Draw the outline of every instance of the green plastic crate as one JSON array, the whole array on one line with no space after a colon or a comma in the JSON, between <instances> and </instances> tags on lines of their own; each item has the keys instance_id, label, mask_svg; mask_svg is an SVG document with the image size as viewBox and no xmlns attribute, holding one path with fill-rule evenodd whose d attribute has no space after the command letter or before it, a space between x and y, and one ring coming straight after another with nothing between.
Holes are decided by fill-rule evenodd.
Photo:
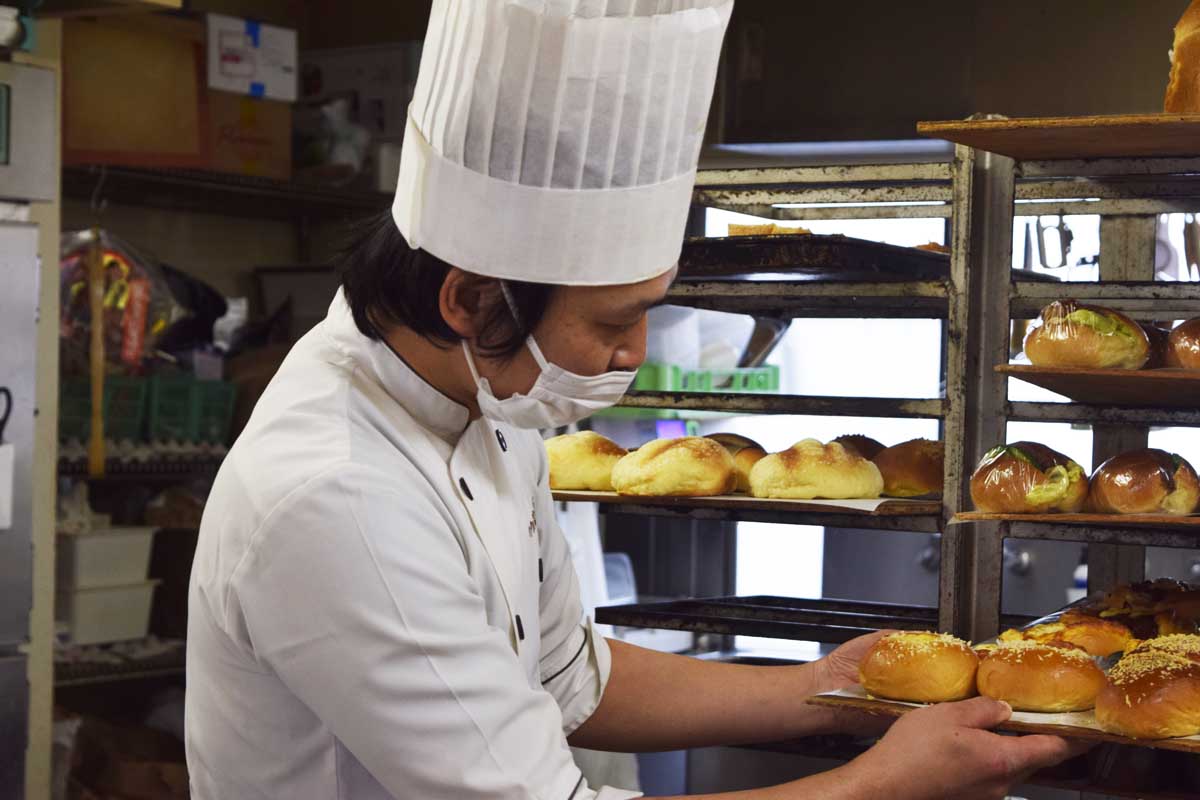
<instances>
[{"instance_id":1,"label":"green plastic crate","mask_svg":"<svg viewBox=\"0 0 1200 800\"><path fill-rule=\"evenodd\" d=\"M141 440L143 436L147 404L148 384L144 378L121 376L108 376L105 380L103 396L104 433L106 439L119 440ZM60 383L59 414L59 437L63 442L72 439L85 440L90 436L91 413L91 389L90 380L86 378L63 378Z\"/></svg>"},{"instance_id":2,"label":"green plastic crate","mask_svg":"<svg viewBox=\"0 0 1200 800\"><path fill-rule=\"evenodd\" d=\"M630 388L631 391L681 391L683 370L676 365L653 362L645 362L640 367ZM668 409L618 408L609 408L597 412L594 416L611 419L671 419L678 418L678 412Z\"/></svg>"},{"instance_id":3,"label":"green plastic crate","mask_svg":"<svg viewBox=\"0 0 1200 800\"><path fill-rule=\"evenodd\" d=\"M773 365L751 368L717 369L692 370L684 372L682 376L682 390L693 392L769 393L779 391L779 367Z\"/></svg>"},{"instance_id":4,"label":"green plastic crate","mask_svg":"<svg viewBox=\"0 0 1200 800\"><path fill-rule=\"evenodd\" d=\"M236 398L236 385L225 381L197 381L198 411L196 435L198 440L202 442L226 444L229 438Z\"/></svg>"},{"instance_id":5,"label":"green plastic crate","mask_svg":"<svg viewBox=\"0 0 1200 800\"><path fill-rule=\"evenodd\" d=\"M196 379L190 376L168 376L158 375L151 379L149 398L149 415L148 432L150 440L196 441L200 408L197 401Z\"/></svg>"}]
</instances>

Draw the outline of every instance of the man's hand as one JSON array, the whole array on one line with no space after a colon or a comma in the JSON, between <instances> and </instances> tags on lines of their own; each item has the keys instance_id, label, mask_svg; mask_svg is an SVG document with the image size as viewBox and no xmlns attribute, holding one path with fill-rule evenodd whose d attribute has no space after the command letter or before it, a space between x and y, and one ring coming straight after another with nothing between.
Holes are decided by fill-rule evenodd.
<instances>
[{"instance_id":1,"label":"man's hand","mask_svg":"<svg viewBox=\"0 0 1200 800\"><path fill-rule=\"evenodd\" d=\"M881 631L858 637L843 644L826 656L813 663L816 670L815 693L822 693L857 685L859 681L859 665L873 645L882 637L895 631Z\"/></svg>"}]
</instances>

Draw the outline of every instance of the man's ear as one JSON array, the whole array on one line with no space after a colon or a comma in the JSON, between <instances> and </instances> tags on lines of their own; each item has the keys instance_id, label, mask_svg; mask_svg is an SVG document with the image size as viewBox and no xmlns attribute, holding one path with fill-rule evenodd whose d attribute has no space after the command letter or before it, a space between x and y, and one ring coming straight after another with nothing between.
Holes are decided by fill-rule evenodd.
<instances>
[{"instance_id":1,"label":"man's ear","mask_svg":"<svg viewBox=\"0 0 1200 800\"><path fill-rule=\"evenodd\" d=\"M491 308L501 297L501 291L497 280L483 277L451 266L440 288L438 299L440 312L447 325L458 335L467 339L476 338L483 321Z\"/></svg>"}]
</instances>

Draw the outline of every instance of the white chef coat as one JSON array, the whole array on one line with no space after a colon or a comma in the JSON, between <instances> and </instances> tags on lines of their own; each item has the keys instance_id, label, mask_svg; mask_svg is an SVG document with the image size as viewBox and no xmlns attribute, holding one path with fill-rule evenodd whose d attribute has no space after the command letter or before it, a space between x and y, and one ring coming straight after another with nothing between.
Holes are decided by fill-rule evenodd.
<instances>
[{"instance_id":1,"label":"white chef coat","mask_svg":"<svg viewBox=\"0 0 1200 800\"><path fill-rule=\"evenodd\" d=\"M581 611L578 584L548 488L546 459L539 435L478 419L469 423L468 412L425 382L385 345L361 335L340 292L327 317L292 349L221 468L204 513L190 586L187 661L186 746L194 800L383 800L387 798L614 799L639 796L614 788L590 789L573 761L565 738L594 712L608 679L609 649Z\"/></svg>"}]
</instances>

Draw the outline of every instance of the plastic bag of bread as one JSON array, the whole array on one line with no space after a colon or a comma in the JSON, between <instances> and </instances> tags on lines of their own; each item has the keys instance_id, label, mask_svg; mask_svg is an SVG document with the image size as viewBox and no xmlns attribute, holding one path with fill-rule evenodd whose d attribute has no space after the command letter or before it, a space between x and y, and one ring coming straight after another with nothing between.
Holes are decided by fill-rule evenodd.
<instances>
[{"instance_id":1,"label":"plastic bag of bread","mask_svg":"<svg viewBox=\"0 0 1200 800\"><path fill-rule=\"evenodd\" d=\"M549 463L549 481L551 490L574 490L613 491L611 476L614 465L627 454L626 450L607 438L592 431L581 431L576 433L557 436L544 441Z\"/></svg>"},{"instance_id":2,"label":"plastic bag of bread","mask_svg":"<svg viewBox=\"0 0 1200 800\"><path fill-rule=\"evenodd\" d=\"M941 442L924 439L915 439L882 450L871 459L882 474L884 485L883 494L890 497L907 498L940 494L943 488L944 474L944 448Z\"/></svg>"},{"instance_id":3,"label":"plastic bag of bread","mask_svg":"<svg viewBox=\"0 0 1200 800\"><path fill-rule=\"evenodd\" d=\"M1186 321L1168 333L1165 349L1164 366L1192 370L1200 370L1200 317Z\"/></svg>"},{"instance_id":4,"label":"plastic bag of bread","mask_svg":"<svg viewBox=\"0 0 1200 800\"><path fill-rule=\"evenodd\" d=\"M737 492L750 492L749 477L750 470L757 462L766 455L765 450L755 441L747 437L730 433L715 433L706 437L721 444L732 456L737 477Z\"/></svg>"},{"instance_id":5,"label":"plastic bag of bread","mask_svg":"<svg viewBox=\"0 0 1200 800\"><path fill-rule=\"evenodd\" d=\"M1021 641L1048 643L1063 643L1080 648L1092 656L1103 658L1130 648L1136 641L1130 629L1120 622L1084 614L1072 609L1068 609L1044 621L1040 620L1023 629L1010 629L1002 632L998 638L999 643L1011 643Z\"/></svg>"},{"instance_id":6,"label":"plastic bag of bread","mask_svg":"<svg viewBox=\"0 0 1200 800\"><path fill-rule=\"evenodd\" d=\"M737 476L733 459L723 445L711 439L702 437L681 437L681 438L653 440L624 456L614 465L611 475L613 487L619 494L643 496L673 496L690 497L720 495L731 492L737 487Z\"/></svg>"},{"instance_id":7,"label":"plastic bag of bread","mask_svg":"<svg viewBox=\"0 0 1200 800\"><path fill-rule=\"evenodd\" d=\"M1174 635L1149 640L1140 644L1128 653L1109 671L1106 684L1097 697L1095 711L1097 721L1106 732L1140 739L1162 739L1200 734L1200 635Z\"/></svg>"},{"instance_id":8,"label":"plastic bag of bread","mask_svg":"<svg viewBox=\"0 0 1200 800\"><path fill-rule=\"evenodd\" d=\"M1051 303L1042 310L1039 325L1032 328L1025 338L1024 346L1026 355L1034 366L1054 367L1138 369L1144 366L1150 355L1149 339L1140 325L1122 313L1111 309L1081 304L1072 300Z\"/></svg>"},{"instance_id":9,"label":"plastic bag of bread","mask_svg":"<svg viewBox=\"0 0 1200 800\"><path fill-rule=\"evenodd\" d=\"M1174 29L1174 43L1171 52L1171 69L1164 100L1164 111L1171 113L1200 112L1200 0L1194 0L1184 12Z\"/></svg>"},{"instance_id":10,"label":"plastic bag of bread","mask_svg":"<svg viewBox=\"0 0 1200 800\"><path fill-rule=\"evenodd\" d=\"M864 690L874 697L909 702L936 703L966 699L976 694L976 675L979 659L968 643L951 635L928 632L898 632L884 636L873 645L859 665L859 678Z\"/></svg>"},{"instance_id":11,"label":"plastic bag of bread","mask_svg":"<svg viewBox=\"0 0 1200 800\"><path fill-rule=\"evenodd\" d=\"M1182 457L1159 449L1148 448L1118 455L1102 463L1092 477L1087 504L1088 510L1098 513L1120 514L1161 513L1176 515L1192 514L1200 503L1200 482L1193 467Z\"/></svg>"},{"instance_id":12,"label":"plastic bag of bread","mask_svg":"<svg viewBox=\"0 0 1200 800\"><path fill-rule=\"evenodd\" d=\"M1097 697L1105 685L1105 676L1093 657L1084 650L1065 643L1028 640L1000 641L996 646L981 651L977 677L979 694L1008 703L1014 710L1055 713L1081 711L1093 708Z\"/></svg>"},{"instance_id":13,"label":"plastic bag of bread","mask_svg":"<svg viewBox=\"0 0 1200 800\"><path fill-rule=\"evenodd\" d=\"M749 478L751 495L762 498L803 499L853 499L878 498L883 488L883 479L877 466L857 453L836 443L824 444L814 439L806 439L781 452L768 455L757 462L751 470Z\"/></svg>"},{"instance_id":14,"label":"plastic bag of bread","mask_svg":"<svg viewBox=\"0 0 1200 800\"><path fill-rule=\"evenodd\" d=\"M1149 355L1143 369L1159 369L1167 366L1168 353L1171 330L1169 326L1165 327L1157 323L1142 323L1141 326L1148 339L1150 346ZM1200 358L1198 358L1198 367L1200 367Z\"/></svg>"},{"instance_id":15,"label":"plastic bag of bread","mask_svg":"<svg viewBox=\"0 0 1200 800\"><path fill-rule=\"evenodd\" d=\"M977 510L992 513L1022 513L1077 512L1083 508L1088 492L1088 479L1081 466L1062 454L1040 444L1029 442L998 446L987 453L970 478L970 494Z\"/></svg>"}]
</instances>

